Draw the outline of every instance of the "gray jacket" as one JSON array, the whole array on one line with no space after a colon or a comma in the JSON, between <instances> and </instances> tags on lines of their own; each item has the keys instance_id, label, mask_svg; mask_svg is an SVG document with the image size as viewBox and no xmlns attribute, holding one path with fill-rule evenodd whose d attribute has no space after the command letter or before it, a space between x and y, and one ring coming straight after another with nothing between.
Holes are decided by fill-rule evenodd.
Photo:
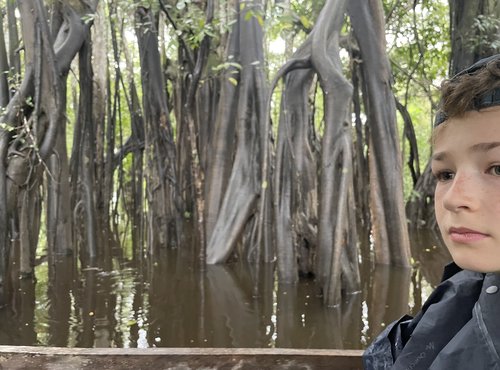
<instances>
[{"instance_id":1,"label":"gray jacket","mask_svg":"<svg viewBox=\"0 0 500 370\"><path fill-rule=\"evenodd\" d=\"M447 370L500 370L500 274L494 273L483 274L464 270L452 263L446 267L442 282L433 292L415 318L405 316L388 326L367 349L363 355L364 369L369 370L391 369L396 370Z\"/></svg>"}]
</instances>

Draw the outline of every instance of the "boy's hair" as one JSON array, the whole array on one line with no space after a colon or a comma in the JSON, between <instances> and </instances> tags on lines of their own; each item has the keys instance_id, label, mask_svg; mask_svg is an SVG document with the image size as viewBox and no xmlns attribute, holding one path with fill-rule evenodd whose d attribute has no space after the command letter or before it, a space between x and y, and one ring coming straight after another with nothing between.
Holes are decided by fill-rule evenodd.
<instances>
[{"instance_id":1,"label":"boy's hair","mask_svg":"<svg viewBox=\"0 0 500 370\"><path fill-rule=\"evenodd\" d=\"M441 97L440 108L437 114L434 126L436 127L448 119L454 117L459 117L469 111L478 110L492 106L500 105L500 53L491 57L483 59L448 80L445 80L441 86Z\"/></svg>"}]
</instances>

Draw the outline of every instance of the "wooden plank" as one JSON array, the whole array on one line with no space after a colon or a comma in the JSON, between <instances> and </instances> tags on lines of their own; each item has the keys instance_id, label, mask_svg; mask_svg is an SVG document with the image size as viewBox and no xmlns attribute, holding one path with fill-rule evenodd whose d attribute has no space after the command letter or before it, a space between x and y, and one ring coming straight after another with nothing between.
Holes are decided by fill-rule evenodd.
<instances>
[{"instance_id":1,"label":"wooden plank","mask_svg":"<svg viewBox=\"0 0 500 370\"><path fill-rule=\"evenodd\" d=\"M235 349L223 348L149 348L145 349L131 348L127 349L115 348L66 348L22 346L0 346L0 369L61 370L72 369L91 369L130 370L134 369L155 370L215 370L219 369L230 370L270 369L305 370L323 369L336 370L362 370L361 351L354 350L283 349L279 348L270 349L239 348Z\"/></svg>"}]
</instances>

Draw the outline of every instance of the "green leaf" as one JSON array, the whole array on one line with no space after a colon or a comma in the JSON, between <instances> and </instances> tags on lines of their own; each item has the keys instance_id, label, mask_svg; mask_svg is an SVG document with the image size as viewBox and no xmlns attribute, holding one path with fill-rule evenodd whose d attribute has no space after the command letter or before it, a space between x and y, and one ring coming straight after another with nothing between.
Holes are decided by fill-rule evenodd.
<instances>
[{"instance_id":1,"label":"green leaf","mask_svg":"<svg viewBox=\"0 0 500 370\"><path fill-rule=\"evenodd\" d=\"M3 130L9 132L14 131L15 129L14 127L6 123L2 122L1 124L0 122L0 130Z\"/></svg>"},{"instance_id":2,"label":"green leaf","mask_svg":"<svg viewBox=\"0 0 500 370\"><path fill-rule=\"evenodd\" d=\"M82 21L86 24L89 24L93 22L96 17L96 14L95 14L90 13L85 15L81 17Z\"/></svg>"},{"instance_id":3,"label":"green leaf","mask_svg":"<svg viewBox=\"0 0 500 370\"><path fill-rule=\"evenodd\" d=\"M252 18L253 14L252 12L248 11L245 15L244 19L245 21L249 21Z\"/></svg>"},{"instance_id":4,"label":"green leaf","mask_svg":"<svg viewBox=\"0 0 500 370\"><path fill-rule=\"evenodd\" d=\"M218 71L232 67L237 68L235 69L241 70L242 68L240 64L235 62L224 62L226 63L222 63L212 68L213 71Z\"/></svg>"},{"instance_id":5,"label":"green leaf","mask_svg":"<svg viewBox=\"0 0 500 370\"><path fill-rule=\"evenodd\" d=\"M305 28L310 29L312 25L311 24L311 23L308 18L304 16L300 16L300 20L302 24Z\"/></svg>"},{"instance_id":6,"label":"green leaf","mask_svg":"<svg viewBox=\"0 0 500 370\"><path fill-rule=\"evenodd\" d=\"M256 15L257 20L260 26L263 27L264 25L264 21L262 16L260 15Z\"/></svg>"},{"instance_id":7,"label":"green leaf","mask_svg":"<svg viewBox=\"0 0 500 370\"><path fill-rule=\"evenodd\" d=\"M235 86L239 85L238 84L238 81L234 78L233 77L229 77L228 79L230 83L234 85Z\"/></svg>"}]
</instances>

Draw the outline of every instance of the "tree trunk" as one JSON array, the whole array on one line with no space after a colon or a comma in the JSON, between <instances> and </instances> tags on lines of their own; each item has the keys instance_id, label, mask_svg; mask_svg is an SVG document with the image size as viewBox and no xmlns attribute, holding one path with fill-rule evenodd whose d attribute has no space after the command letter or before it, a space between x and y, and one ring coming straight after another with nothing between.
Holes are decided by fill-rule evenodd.
<instances>
[{"instance_id":1,"label":"tree trunk","mask_svg":"<svg viewBox=\"0 0 500 370\"><path fill-rule=\"evenodd\" d=\"M361 66L367 94L365 100L370 128L371 150L370 155L374 157L372 169L376 171L375 178L377 182L376 188L381 192L371 191L371 197L376 197L373 203L381 206L371 210L375 215L373 227L380 231L379 235L384 237L375 241L375 248L379 250L376 256L389 256L389 258L376 259L376 263L390 263L395 265L410 266L410 250L408 232L404 208L401 159L396 122L396 113L395 104L391 87L392 77L389 63L385 50L384 18L380 0L361 1L357 0L349 2L348 9L363 61ZM389 253L381 251L386 248Z\"/></svg>"},{"instance_id":2,"label":"tree trunk","mask_svg":"<svg viewBox=\"0 0 500 370\"><path fill-rule=\"evenodd\" d=\"M16 5L14 1L7 1L8 28L9 42L9 58L10 72L14 77L15 83L20 81L21 68L21 64L19 52L18 48L20 43L19 38L17 24L17 18L15 14Z\"/></svg>"},{"instance_id":3,"label":"tree trunk","mask_svg":"<svg viewBox=\"0 0 500 370\"><path fill-rule=\"evenodd\" d=\"M0 275L2 280L0 286L4 283L6 268L9 262L10 237L18 226L16 223L23 211L17 207L17 197L27 188L35 188L39 183L43 171L38 169L53 154L65 109L65 101L62 87L65 81L71 62L87 35L89 26L82 23L82 14L78 14L69 4L62 4L63 21L54 41L49 28L45 8L40 0L34 2L19 0L19 7L21 16L25 55L26 73L19 89L9 102L1 119L9 126L0 128L0 222ZM36 238L27 237L22 239L36 243ZM30 205L30 209L35 209L37 205ZM34 253L35 246L28 249ZM35 201L36 197L27 198ZM16 137L11 137L15 131Z\"/></svg>"},{"instance_id":4,"label":"tree trunk","mask_svg":"<svg viewBox=\"0 0 500 370\"><path fill-rule=\"evenodd\" d=\"M229 256L238 242L241 238L246 226L258 212L264 212L263 208L257 210L257 198L263 187L261 176L261 142L266 133L262 131L262 125L265 113L265 92L263 88L264 75L262 68L264 62L262 44L262 29L255 16L247 17L250 11L259 11L262 5L260 1L255 0L251 2L245 2L246 6L241 6L239 0L237 5L238 15L238 21L233 25L232 33L239 36L234 61L242 66L239 75L234 74L230 82L237 84L237 101L233 102L236 107L236 134L237 146L227 187L221 200L220 208L211 234L208 239L207 250L207 263L211 264L224 262ZM254 238L249 238L249 243L243 247L248 250L255 251L262 246L251 243ZM221 103L226 105L225 112L231 112L231 108L221 98ZM213 206L217 207L216 200L209 199Z\"/></svg>"},{"instance_id":5,"label":"tree trunk","mask_svg":"<svg viewBox=\"0 0 500 370\"><path fill-rule=\"evenodd\" d=\"M50 256L55 255L68 255L74 252L73 244L72 223L69 178L69 168L66 144L66 133L65 126L61 125L58 134L54 152L49 159L47 166L47 222L46 226L47 234L47 246Z\"/></svg>"},{"instance_id":6,"label":"tree trunk","mask_svg":"<svg viewBox=\"0 0 500 370\"><path fill-rule=\"evenodd\" d=\"M449 0L452 50L450 61L450 77L469 66L479 59L495 54L499 52L498 47L494 48L494 43L498 42L498 31L495 27L494 22L500 17L500 6L497 0L473 0L465 1ZM483 23L482 29L477 28L479 23Z\"/></svg>"},{"instance_id":7,"label":"tree trunk","mask_svg":"<svg viewBox=\"0 0 500 370\"><path fill-rule=\"evenodd\" d=\"M92 110L95 127L96 151L94 156L95 162L96 208L100 225L103 233L109 234L111 221L110 219L113 188L114 156L115 147L114 143L115 129L114 120L115 114L108 115L109 104L110 104L108 91L109 79L108 45L107 44L109 37L106 14L105 3L100 2L92 31L92 61L91 65L93 70ZM113 52L115 56L114 60L116 64L115 73L115 90L120 90L120 72L119 61L117 57L118 51L115 32L115 24L116 12L113 12L114 4L109 5L110 17L109 21L112 37ZM105 243L101 246L106 250L105 254L109 254L108 250L111 243Z\"/></svg>"},{"instance_id":8,"label":"tree trunk","mask_svg":"<svg viewBox=\"0 0 500 370\"><path fill-rule=\"evenodd\" d=\"M233 159L228 153L234 153L236 141L235 139L236 131L235 120L239 89L230 79L238 74L236 67L232 66L227 68L221 79L221 89L219 103L211 142L209 146L210 150L207 154L205 195L206 203L206 230L207 240L211 239L218 216L231 171L231 166ZM238 43L237 32L233 31L230 36L226 53L226 56L236 56L238 51Z\"/></svg>"},{"instance_id":9,"label":"tree trunk","mask_svg":"<svg viewBox=\"0 0 500 370\"><path fill-rule=\"evenodd\" d=\"M148 242L151 254L156 254L159 247L173 246L177 244L177 237L176 232L179 221L178 214L176 207L178 193L176 177L176 152L170 119L168 110L158 45L155 17L151 9L138 8L136 12L136 29L138 40L141 63L141 74L143 90L143 105L146 128L145 133L146 161L146 188L148 203Z\"/></svg>"},{"instance_id":10,"label":"tree trunk","mask_svg":"<svg viewBox=\"0 0 500 370\"><path fill-rule=\"evenodd\" d=\"M279 279L284 282L293 283L298 280L297 259L299 259L300 272L304 274L312 273L311 261L313 252L317 244L316 236L317 228L317 210L315 206L318 202L316 171L318 153L314 152L314 145L310 141L313 136L310 131L315 129L310 126L309 92L313 81L313 70L297 70L289 73L285 80L285 84L282 95L281 111L276 152L276 168L273 185L275 204L274 216L276 233L276 249Z\"/></svg>"},{"instance_id":11,"label":"tree trunk","mask_svg":"<svg viewBox=\"0 0 500 370\"><path fill-rule=\"evenodd\" d=\"M200 92L211 92L204 90L200 91L199 87L202 75L206 74L206 65L208 60L210 48L210 37L205 35L195 53L188 49L186 44L179 54L182 61L185 54L187 59L194 58L193 54L197 55L193 66L188 70L182 70L179 79L181 83L178 90L178 110L177 119L179 123L179 151L184 154L179 162L179 177L184 185L186 192L185 200L188 205L187 209L193 209L190 203L194 203L194 220L195 229L197 233L196 243L199 247L199 257L201 265L205 265L206 247L205 239L206 235L204 220L205 215L204 186L204 179L203 162L206 158L204 150L207 144L208 132L206 128L210 126L210 116L200 116L201 104L202 100L208 97ZM207 0L206 5L205 27L211 27L214 13L214 5L213 0ZM210 84L204 84L205 89L210 88Z\"/></svg>"},{"instance_id":12,"label":"tree trunk","mask_svg":"<svg viewBox=\"0 0 500 370\"><path fill-rule=\"evenodd\" d=\"M79 172L81 176L79 181L81 189L81 198L85 215L84 221L85 229L85 245L84 252L87 258L92 260L98 256L98 241L96 211L94 193L95 195L95 182L94 178L95 168L94 162L95 146L95 127L93 119L93 72L91 62L92 51L90 42L85 42L80 51L79 61L80 79L80 91L79 114L78 119L82 121L83 135L83 139L81 147Z\"/></svg>"}]
</instances>

